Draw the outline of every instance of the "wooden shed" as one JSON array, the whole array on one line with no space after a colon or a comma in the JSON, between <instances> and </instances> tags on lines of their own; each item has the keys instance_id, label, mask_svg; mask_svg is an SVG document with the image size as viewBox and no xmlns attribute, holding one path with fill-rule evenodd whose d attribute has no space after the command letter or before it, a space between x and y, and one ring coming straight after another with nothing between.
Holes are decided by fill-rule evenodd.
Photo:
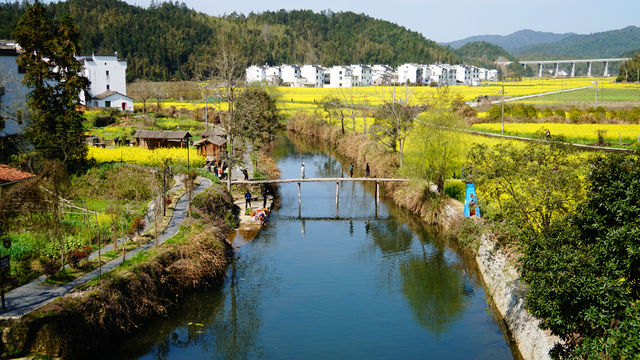
<instances>
[{"instance_id":1,"label":"wooden shed","mask_svg":"<svg viewBox=\"0 0 640 360\"><path fill-rule=\"evenodd\" d=\"M226 146L227 140L222 137L213 135L202 139L194 144L198 151L200 155L205 156L208 161L216 160L217 161L221 160L226 150Z\"/></svg>"},{"instance_id":2,"label":"wooden shed","mask_svg":"<svg viewBox=\"0 0 640 360\"><path fill-rule=\"evenodd\" d=\"M149 149L162 148L170 148L175 147L182 148L187 146L189 140L192 136L188 131L161 131L141 130L137 130L133 136L136 146Z\"/></svg>"}]
</instances>

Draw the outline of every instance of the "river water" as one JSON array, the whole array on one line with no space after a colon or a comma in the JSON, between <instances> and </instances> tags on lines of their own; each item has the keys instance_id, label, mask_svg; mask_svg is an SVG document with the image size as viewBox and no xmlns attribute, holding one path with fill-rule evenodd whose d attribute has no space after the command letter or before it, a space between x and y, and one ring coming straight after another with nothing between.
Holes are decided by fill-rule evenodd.
<instances>
[{"instance_id":1,"label":"river water","mask_svg":"<svg viewBox=\"0 0 640 360\"><path fill-rule=\"evenodd\" d=\"M514 359L508 338L503 335L472 264L456 249L456 244L440 238L412 215L383 200L379 205L376 217L374 186L347 182L341 185L338 209L335 203L335 183L302 183L302 207L298 209L297 184L281 185L282 207L273 214L270 224L252 241L236 250L236 259L230 267L222 287L189 295L170 316L151 323L140 333L119 346L123 353L118 358L145 359L409 359ZM274 153L284 178L298 178L301 162L306 164L307 177L330 177L347 176L348 163L340 163L336 158L310 146L283 139Z\"/></svg>"}]
</instances>

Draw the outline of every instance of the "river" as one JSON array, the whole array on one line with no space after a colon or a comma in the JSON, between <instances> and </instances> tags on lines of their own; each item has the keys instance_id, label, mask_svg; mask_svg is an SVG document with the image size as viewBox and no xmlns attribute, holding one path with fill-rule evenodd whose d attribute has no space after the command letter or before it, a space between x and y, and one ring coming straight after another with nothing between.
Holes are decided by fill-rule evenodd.
<instances>
[{"instance_id":1,"label":"river","mask_svg":"<svg viewBox=\"0 0 640 360\"><path fill-rule=\"evenodd\" d=\"M347 183L341 184L339 206L336 210L334 183L302 183L302 206L299 210L296 184L281 185L282 204L272 217L269 225L252 241L238 248L222 287L189 295L168 317L149 323L142 331L118 346L122 353L117 357L136 359L331 359L368 359L512 359L516 357L485 294L472 263L456 249L456 243L441 238L412 215L385 201L380 202L376 215L373 184ZM298 177L301 162L306 164L307 177L330 177L347 176L348 163L342 163L335 157L308 145L283 139L274 152L283 178Z\"/></svg>"}]
</instances>

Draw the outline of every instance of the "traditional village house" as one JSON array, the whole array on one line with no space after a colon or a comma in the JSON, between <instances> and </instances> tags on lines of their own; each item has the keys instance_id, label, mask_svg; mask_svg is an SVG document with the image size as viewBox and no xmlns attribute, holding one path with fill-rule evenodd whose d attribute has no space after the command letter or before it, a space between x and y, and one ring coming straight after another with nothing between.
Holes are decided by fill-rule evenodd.
<instances>
[{"instance_id":1,"label":"traditional village house","mask_svg":"<svg viewBox=\"0 0 640 360\"><path fill-rule=\"evenodd\" d=\"M11 186L25 180L35 177L35 175L30 173L15 169L3 164L0 164L0 194L5 191Z\"/></svg>"},{"instance_id":2,"label":"traditional village house","mask_svg":"<svg viewBox=\"0 0 640 360\"><path fill-rule=\"evenodd\" d=\"M170 148L175 147L182 148L187 146L189 140L192 136L188 131L161 131L141 130L137 130L133 137L135 141L135 145L146 149L165 148Z\"/></svg>"},{"instance_id":3,"label":"traditional village house","mask_svg":"<svg viewBox=\"0 0 640 360\"><path fill-rule=\"evenodd\" d=\"M227 142L226 137L226 132L218 128L214 127L207 130L201 134L202 139L194 144L200 155L205 157L208 162L214 161L219 164L222 160L226 151L226 146Z\"/></svg>"},{"instance_id":4,"label":"traditional village house","mask_svg":"<svg viewBox=\"0 0 640 360\"><path fill-rule=\"evenodd\" d=\"M133 111L133 99L126 95L126 71L127 65L126 61L119 60L117 54L109 56L99 56L95 55L85 56L78 56L77 59L83 64L82 74L89 79L90 83L89 94L89 98L85 99L85 94L81 93L80 97L81 103L89 106L100 107L108 107L117 108L124 111Z\"/></svg>"}]
</instances>

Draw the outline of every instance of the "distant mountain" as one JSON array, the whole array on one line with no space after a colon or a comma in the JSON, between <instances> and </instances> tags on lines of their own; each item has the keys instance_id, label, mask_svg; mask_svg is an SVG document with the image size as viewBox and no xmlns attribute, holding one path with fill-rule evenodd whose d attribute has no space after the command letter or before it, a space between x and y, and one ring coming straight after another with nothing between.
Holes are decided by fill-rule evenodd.
<instances>
[{"instance_id":1,"label":"distant mountain","mask_svg":"<svg viewBox=\"0 0 640 360\"><path fill-rule=\"evenodd\" d=\"M464 45L455 51L456 54L463 63L475 65L488 68L496 68L495 62L498 58L503 57L512 61L517 60L502 47L483 41L479 42L470 42Z\"/></svg>"},{"instance_id":2,"label":"distant mountain","mask_svg":"<svg viewBox=\"0 0 640 360\"><path fill-rule=\"evenodd\" d=\"M521 30L508 35L481 35L469 37L464 39L451 42L445 44L457 49L470 42L488 42L492 44L497 45L508 51L519 47L528 46L544 43L553 43L576 34L572 33L559 34L555 33L535 31L526 29L525 30Z\"/></svg>"},{"instance_id":3,"label":"distant mountain","mask_svg":"<svg viewBox=\"0 0 640 360\"><path fill-rule=\"evenodd\" d=\"M314 63L329 66L337 64L388 64L394 66L407 62L427 63L438 62L454 63L458 60L453 51L438 44L419 33L390 22L351 12L333 12L328 10L318 13L308 10L265 12L245 15L233 13L227 16L214 17L189 9L183 2L153 1L147 9L118 0L68 0L48 3L48 11L56 18L66 14L71 15L80 31L80 50L87 54L112 54L117 51L119 56L127 60L127 80L141 79L162 80L183 80L195 78L202 64L209 63L216 50L215 42L217 33L234 32L239 47L243 49L248 64ZM8 39L28 1L0 2L0 39Z\"/></svg>"},{"instance_id":4,"label":"distant mountain","mask_svg":"<svg viewBox=\"0 0 640 360\"><path fill-rule=\"evenodd\" d=\"M556 42L548 44L540 44L529 46L521 47L511 50L519 59L521 54L526 54L529 59L533 55L538 55L558 57L573 57L577 58L602 57L617 57L624 53L640 48L640 27L630 26L619 30L615 30L585 35L573 35Z\"/></svg>"}]
</instances>

